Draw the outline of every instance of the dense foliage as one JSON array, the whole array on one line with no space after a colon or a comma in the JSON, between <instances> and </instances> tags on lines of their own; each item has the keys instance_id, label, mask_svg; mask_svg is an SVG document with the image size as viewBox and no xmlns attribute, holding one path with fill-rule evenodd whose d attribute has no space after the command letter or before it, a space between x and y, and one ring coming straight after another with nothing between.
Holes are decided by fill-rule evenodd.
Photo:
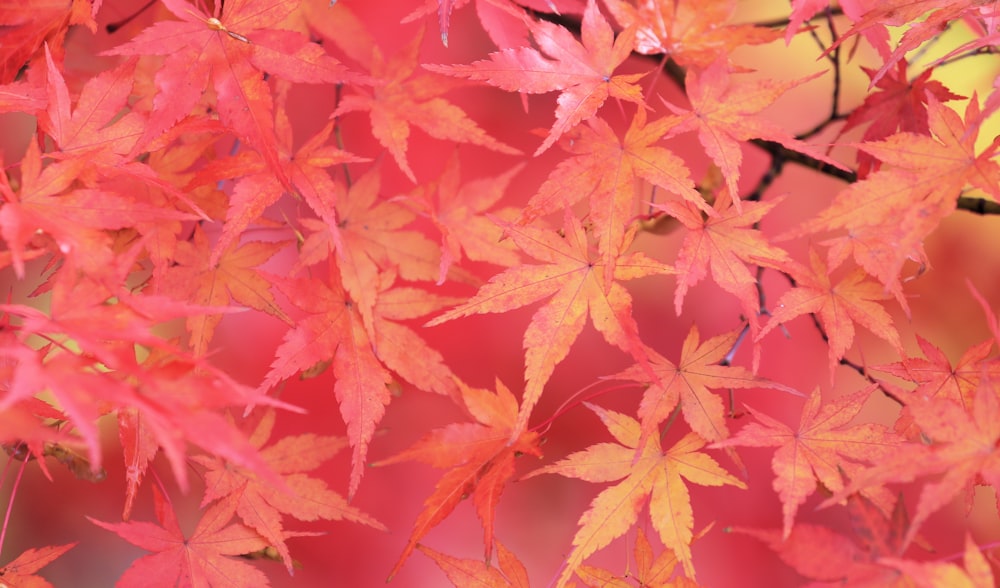
<instances>
[{"instance_id":1,"label":"dense foliage","mask_svg":"<svg viewBox=\"0 0 1000 588\"><path fill-rule=\"evenodd\" d=\"M238 586L304 585L495 586L994 586L1000 479L1000 322L996 216L1000 212L998 4L992 0L868 0L765 2L662 0L158 0L48 0L0 3L0 269L7 298L0 307L0 440L9 458L1 481L9 493L0 540L0 585Z\"/></svg>"}]
</instances>

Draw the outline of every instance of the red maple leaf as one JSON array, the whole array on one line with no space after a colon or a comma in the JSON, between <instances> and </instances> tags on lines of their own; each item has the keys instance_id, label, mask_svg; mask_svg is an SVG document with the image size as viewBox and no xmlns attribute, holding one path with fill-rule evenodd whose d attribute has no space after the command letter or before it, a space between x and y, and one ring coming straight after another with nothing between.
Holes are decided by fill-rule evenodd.
<instances>
[{"instance_id":1,"label":"red maple leaf","mask_svg":"<svg viewBox=\"0 0 1000 588\"><path fill-rule=\"evenodd\" d=\"M389 580L395 575L423 537L434 527L441 523L466 497L472 497L476 512L484 526L485 560L489 561L493 546L496 508L506 484L515 474L515 458L523 453L540 457L539 436L537 432L520 430L516 425L519 414L517 401L509 389L497 379L495 393L488 390L470 387L456 380L463 403L476 422L456 423L432 431L411 447L396 455L372 464L378 466L413 460L448 470L436 484L434 492L426 499L402 554L389 575Z\"/></svg>"},{"instance_id":2,"label":"red maple leaf","mask_svg":"<svg viewBox=\"0 0 1000 588\"><path fill-rule=\"evenodd\" d=\"M931 95L939 102L965 98L951 92L939 81L930 79L935 70L929 67L913 80L907 79L908 63L903 59L898 62L896 67L874 84L880 91L869 94L861 105L851 112L840 132L842 134L865 123L872 123L866 128L862 137L865 142L881 140L899 132L931 135L927 103ZM878 161L873 156L862 150L858 155L858 177L865 178ZM871 79L875 78L876 70L861 67Z\"/></svg>"},{"instance_id":3,"label":"red maple leaf","mask_svg":"<svg viewBox=\"0 0 1000 588\"><path fill-rule=\"evenodd\" d=\"M335 377L334 391L353 451L349 496L353 496L361 479L369 443L391 397L387 385L392 382L390 369L421 389L447 395L455 393L452 376L441 355L409 327L399 322L426 315L453 301L449 298L439 297L418 288L393 287L394 272L384 272L374 285L375 304L370 329L366 325L357 304L336 278L327 283L316 279L279 279L276 286L297 307L307 313L284 337L269 371L261 385L261 389L269 389L282 380L301 374L314 374L332 363Z\"/></svg>"},{"instance_id":4,"label":"red maple leaf","mask_svg":"<svg viewBox=\"0 0 1000 588\"><path fill-rule=\"evenodd\" d=\"M967 105L964 120L955 112L929 95L927 99L928 121L933 136L907 132L897 133L883 140L859 144L858 147L883 162L883 168L863 181L852 184L840 192L829 207L790 232L789 236L841 229L847 229L847 235L830 240L829 265L836 267L851 253L862 268L881 281L903 307L907 308L900 280L900 272L905 261L911 258L924 263L923 241L955 207L958 196L969 186L982 190L995 199L1000 199L1000 166L992 159L1000 147L999 137L977 155L976 143L983 116L975 95Z\"/></svg>"},{"instance_id":5,"label":"red maple leaf","mask_svg":"<svg viewBox=\"0 0 1000 588\"><path fill-rule=\"evenodd\" d=\"M190 241L178 242L173 265L163 272L156 284L159 292L197 305L227 309L232 301L274 316L287 323L292 322L278 305L270 291L270 283L256 269L279 251L285 244L278 242L249 241L238 248L232 242L213 264L208 239L197 225ZM205 355L222 314L206 314L187 317L186 324L189 334L189 342L195 355Z\"/></svg>"},{"instance_id":6,"label":"red maple leaf","mask_svg":"<svg viewBox=\"0 0 1000 588\"><path fill-rule=\"evenodd\" d=\"M237 497L231 495L206 509L193 532L188 536L182 532L172 505L154 485L154 503L158 524L143 522L109 523L86 517L95 525L117 534L127 541L153 553L136 559L119 579L117 585L122 588L158 586L270 586L266 575L248 563L228 557L251 553L267 547L266 541L253 529L238 523L230 524L237 507Z\"/></svg>"},{"instance_id":7,"label":"red maple leaf","mask_svg":"<svg viewBox=\"0 0 1000 588\"><path fill-rule=\"evenodd\" d=\"M354 111L369 111L373 136L390 152L400 169L416 184L417 180L407 161L406 154L411 125L417 127L437 139L474 144L507 154L520 154L518 150L491 137L466 115L464 111L439 96L455 85L448 80L439 76L417 75L418 59L423 33L422 29L401 52L391 60L386 60L376 45L371 48L370 73L375 85L370 91L355 86L357 93L345 96L332 116L336 117Z\"/></svg>"},{"instance_id":8,"label":"red maple leaf","mask_svg":"<svg viewBox=\"0 0 1000 588\"><path fill-rule=\"evenodd\" d=\"M461 260L463 251L468 258L475 261L483 261L507 267L515 265L521 259L510 241L501 241L502 229L487 216L486 210L501 200L511 180L524 166L520 165L496 177L481 178L460 184L459 152L455 151L448 161L439 180L419 186L410 196L415 204L426 211L442 235L442 242L437 285L444 283L450 268ZM494 211L493 216L509 220L517 212L512 206Z\"/></svg>"},{"instance_id":9,"label":"red maple leaf","mask_svg":"<svg viewBox=\"0 0 1000 588\"><path fill-rule=\"evenodd\" d=\"M332 227L320 219L303 218L302 223L310 232L301 246L299 265L304 266L327 261L331 251L336 251L336 266L344 287L356 304L367 328L372 329L374 308L379 287L379 271L393 271L406 281L433 281L439 277L442 252L440 248L422 232L409 228L418 215L401 200L380 198L381 170L377 165L354 181L345 195L339 183L335 198L337 225Z\"/></svg>"},{"instance_id":10,"label":"red maple leaf","mask_svg":"<svg viewBox=\"0 0 1000 588\"><path fill-rule=\"evenodd\" d=\"M953 366L943 351L917 334L917 343L926 358L908 357L898 362L872 367L875 369L903 379L916 385L912 393L925 398L939 397L949 399L971 412L976 389L987 380L995 380L1000 377L1000 362L995 358L989 360L994 341L991 339L968 348ZM909 409L904 406L903 412L896 421L896 430L912 438L920 429L914 425Z\"/></svg>"},{"instance_id":11,"label":"red maple leaf","mask_svg":"<svg viewBox=\"0 0 1000 588\"><path fill-rule=\"evenodd\" d=\"M795 280L796 285L779 298L768 322L758 335L757 340L761 339L776 326L803 314L814 313L825 331L829 341L829 358L831 377L835 365L844 355L853 343L856 322L888 342L897 350L902 349L898 333L888 312L877 302L891 297L881 285L867 279L868 275L862 268L856 268L836 283L832 279L829 270L814 250L810 250L811 267L807 268L796 263L789 263L785 269Z\"/></svg>"},{"instance_id":12,"label":"red maple leaf","mask_svg":"<svg viewBox=\"0 0 1000 588\"><path fill-rule=\"evenodd\" d=\"M638 516L648 498L651 522L663 544L671 550L682 564L685 574L693 580L695 575L690 548L694 519L688 488L684 481L707 486L732 485L745 490L745 484L722 469L717 462L700 450L707 443L695 433L689 433L669 449L662 449L658 436L640 447L641 428L639 422L624 414L585 403L600 419L619 443L599 443L572 454L556 463L531 472L529 477L545 473L553 473L597 483L623 480L598 494L580 520L580 527L573 540L573 550L567 557L556 585L561 588L565 585L586 558L626 532L637 522Z\"/></svg>"},{"instance_id":13,"label":"red maple leaf","mask_svg":"<svg viewBox=\"0 0 1000 588\"><path fill-rule=\"evenodd\" d=\"M0 568L0 584L14 588L52 588L52 584L35 573L78 544L76 543L64 544L66 545L51 546L35 549L27 549L10 562Z\"/></svg>"},{"instance_id":14,"label":"red maple leaf","mask_svg":"<svg viewBox=\"0 0 1000 588\"><path fill-rule=\"evenodd\" d=\"M495 276L468 301L427 323L433 325L473 314L503 312L524 306L545 298L551 299L534 314L524 335L526 388L516 431L524 430L531 413L556 365L562 361L581 332L589 315L594 325L609 343L632 354L641 364L646 365L646 351L639 340L637 327L631 313L631 296L619 282L650 275L672 273L671 268L640 253L619 254L615 261L611 282L606 280L606 272L588 245L588 237L579 221L567 210L562 232L505 224L506 234L524 251L541 261L543 265L519 265ZM625 245L631 244L632 232L626 239Z\"/></svg>"},{"instance_id":15,"label":"red maple leaf","mask_svg":"<svg viewBox=\"0 0 1000 588\"><path fill-rule=\"evenodd\" d=\"M834 531L827 527L808 523L797 523L786 537L778 530L733 527L729 531L752 536L768 545L783 561L805 577L818 581L810 586L847 586L865 588L910 588L914 585L892 565L905 551L903 537L910 525L904 502L898 497L890 514L861 495L854 494L847 497L847 509L853 533L851 537Z\"/></svg>"},{"instance_id":16,"label":"red maple leaf","mask_svg":"<svg viewBox=\"0 0 1000 588\"><path fill-rule=\"evenodd\" d=\"M895 452L901 440L884 426L870 423L848 426L858 414L874 389L875 385L840 397L822 406L819 389L814 390L803 409L797 430L748 406L746 407L759 422L748 424L731 438L715 443L713 447L749 446L754 447L776 447L771 463L775 477L773 485L781 500L784 519L782 537L786 540L791 531L796 513L805 500L816 491L818 483L834 493L844 488L844 474L850 479L863 468L862 463L877 463ZM870 497L882 504L888 504L885 493L874 493Z\"/></svg>"},{"instance_id":17,"label":"red maple leaf","mask_svg":"<svg viewBox=\"0 0 1000 588\"><path fill-rule=\"evenodd\" d=\"M632 27L615 38L612 29L597 7L596 0L588 0L582 23L582 43L563 27L544 21L530 23L531 34L540 50L524 47L491 53L489 58L466 65L424 65L432 71L484 81L503 90L532 94L559 91L556 121L545 140L534 154L541 154L565 133L581 122L594 116L607 99L611 97L644 105L640 87L634 83L646 74L613 75L614 71L631 53L635 31Z\"/></svg>"},{"instance_id":18,"label":"red maple leaf","mask_svg":"<svg viewBox=\"0 0 1000 588\"><path fill-rule=\"evenodd\" d=\"M254 0L233 0L215 5L215 12L209 17L196 7L181 0L163 0L164 5L181 21L160 21L145 29L130 42L106 52L112 55L166 55L155 77L157 92L145 131L136 148L140 148L189 114L199 101L211 77L217 95L216 106L223 122L252 147L260 152L278 178L286 185L288 178L278 159L271 92L263 79L263 72L301 83L335 83L354 78L334 59L326 55L322 48L299 33L271 28L282 22L294 8L292 3Z\"/></svg>"},{"instance_id":19,"label":"red maple leaf","mask_svg":"<svg viewBox=\"0 0 1000 588\"><path fill-rule=\"evenodd\" d=\"M770 140L839 168L844 167L813 147L795 138L775 123L758 114L789 89L818 77L820 73L792 82L760 81L753 83L733 83L731 76L732 71L726 58L719 58L704 69L691 69L687 71L685 87L692 108L688 110L666 103L672 111L683 116L683 120L671 130L670 137L689 131L697 131L700 142L708 155L722 171L737 211L741 211L738 186L742 156L740 143L755 138Z\"/></svg>"},{"instance_id":20,"label":"red maple leaf","mask_svg":"<svg viewBox=\"0 0 1000 588\"><path fill-rule=\"evenodd\" d=\"M285 542L286 534L283 528L281 514L287 514L301 521L325 520L348 520L382 530L386 530L382 524L357 508L350 506L344 498L328 488L325 482L306 473L332 457L347 444L346 439L310 434L284 437L267 447L263 447L270 437L275 423L275 410L265 410L248 438L269 468L280 476L287 489L278 488L251 471L236 467L217 457L198 456L193 459L208 468L205 474L206 489L202 502L203 507L210 502L233 495L237 498L236 513L244 523L255 530L277 550L290 574L293 570L291 556Z\"/></svg>"},{"instance_id":21,"label":"red maple leaf","mask_svg":"<svg viewBox=\"0 0 1000 588\"><path fill-rule=\"evenodd\" d=\"M911 525L901 543L906 547L914 538L917 531L930 515L944 507L960 495L964 496L967 508L971 509L974 485L981 482L1000 490L1000 456L993 450L1000 439L1000 402L992 380L984 380L975 392L971 410L967 411L951 399L940 397L926 398L920 395L897 392L909 409L915 424L922 432L921 441L898 445L890 457L855 475L848 486L838 492L824 504L832 503L860 490L875 488L890 482L909 482L918 477L942 473L938 480L923 485Z\"/></svg>"}]
</instances>

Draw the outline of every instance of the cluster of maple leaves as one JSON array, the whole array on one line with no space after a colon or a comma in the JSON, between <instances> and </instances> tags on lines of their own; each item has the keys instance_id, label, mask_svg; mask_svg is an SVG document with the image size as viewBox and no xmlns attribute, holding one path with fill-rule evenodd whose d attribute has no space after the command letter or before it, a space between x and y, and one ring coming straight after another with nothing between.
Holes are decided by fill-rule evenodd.
<instances>
[{"instance_id":1,"label":"cluster of maple leaves","mask_svg":"<svg viewBox=\"0 0 1000 588\"><path fill-rule=\"evenodd\" d=\"M475 0L477 19L497 50L472 63L425 64L423 27L438 30L441 42L478 31L451 28L452 11L469 9L464 1L416 1L400 29L410 40L394 55L384 55L349 0L159 0L118 33L105 70L86 76L67 67L66 36L84 28L96 31L102 0L69 0L0 5L0 111L29 114L38 123L22 155L0 173L0 262L8 279L39 284L27 298L0 304L0 441L14 460L54 457L84 477L101 478L100 421L115 420L126 471L124 486L122 522L91 521L149 552L124 572L119 585L268 585L261 567L229 556L264 554L293 572L290 521L339 520L385 528L349 501L360 490L375 432L400 386L446 396L470 419L432 430L412 447L375 465L417 460L445 470L416 520L391 578L417 549L435 561L456 585L528 586L526 566L494 534L498 503L521 455L540 456L545 427L535 410L553 376L588 323L635 363L611 378L643 387L634 415L584 402L612 437L530 472L608 484L581 515L556 586L697 586L693 542L719 529L691 506L689 485L747 487L747 479L720 464L720 455L739 465L738 447L773 447L773 486L784 511L780 527L729 529L759 539L809 580L853 585L992 586L995 578L983 553L969 538L962 563L908 558L927 518L980 483L1000 490L998 371L1000 324L982 301L995 338L974 346L953 366L935 344L918 339L923 357L908 357L886 306L908 310L904 268L929 263L922 243L958 207L988 213L1000 199L999 139L980 141L979 129L1000 106L1000 92L969 98L961 114L945 103L963 99L932 77L937 66L994 49L1000 7L993 1L792 0L787 20L764 25L732 23L737 0ZM460 380L420 331L474 314L506 312L532 304L535 309L523 333L524 381L478 388ZM718 335L689 330L678 357L666 357L642 338L627 281L669 275L679 316L691 289L707 277L739 303L744 327ZM830 378L840 363L855 367L871 384L833 399L757 375L772 330L808 314L828 342ZM762 113L786 91L844 67L860 45L879 56L866 100L843 113L835 97L831 115L814 130L795 136ZM553 122L532 155L492 137L445 94L472 82L516 94L556 94ZM222 317L249 311L271 316L287 326L262 382L243 382L213 363L214 336ZM297 408L293 397L278 397L285 382L330 369L346 438L307 433L271 439L276 418ZM780 236L763 233L760 223L786 200L766 190L787 165L801 165L845 183L830 205ZM815 36L820 45L816 74L797 80L747 76L732 51L746 45L789 42L797 35ZM463 181L457 155L433 178L412 164L408 146L414 128L438 141L444 154L457 142L515 161L505 174ZM485 561L454 558L420 542L468 498L484 529ZM163 481L143 483L161 451L181 491L195 470L203 496L201 520L190 535L182 532ZM797 427L748 406L746 424L738 425L720 390L774 389L803 404ZM337 107L308 137L293 137L288 94L298 85L336 86ZM860 540L796 519L799 508L820 491L828 504L846 504ZM562 154L524 206L512 209L508 187L527 161L551 149ZM45 583L34 573L73 546L27 550L0 569L4 584ZM859 325L889 343L901 360L875 368L846 361ZM629 577L587 564L590 555L632 532L636 569ZM933 63L912 68L906 56L958 21L972 34ZM346 447L352 454L346 497L308 473ZM855 421L873 393L891 397L901 408L894 427ZM638 235L683 234L677 254L668 260L632 247ZM356 153L340 122L366 116L378 150ZM745 150L762 149L770 159L769 174L755 185L741 175ZM764 270L785 276L790 287L766 307L761 277ZM413 184L405 195L382 191L382 173L393 165ZM924 480L911 516L890 485ZM136 498L151 491L157 523L130 520ZM683 91L683 100L651 91L660 76ZM817 243L799 260L782 244L798 239ZM668 445L662 435L681 417L687 432ZM730 365L741 345L753 349L749 367ZM472 286L465 298L442 294L441 284ZM679 139L694 134L699 153L676 150ZM838 148L809 140L832 128ZM183 336L163 336L162 325L183 322ZM703 179L692 177L698 158L711 162ZM293 256L279 275L270 260ZM258 239L261 227L282 238ZM840 140L857 127L858 141Z\"/></svg>"}]
</instances>

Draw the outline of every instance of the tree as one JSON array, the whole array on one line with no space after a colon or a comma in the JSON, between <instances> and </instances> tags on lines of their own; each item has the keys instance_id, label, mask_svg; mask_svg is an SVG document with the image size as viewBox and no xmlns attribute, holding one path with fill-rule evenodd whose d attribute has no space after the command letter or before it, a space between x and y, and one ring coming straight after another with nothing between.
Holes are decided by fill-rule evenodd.
<instances>
[{"instance_id":1,"label":"tree","mask_svg":"<svg viewBox=\"0 0 1000 588\"><path fill-rule=\"evenodd\" d=\"M496 586L683 586L710 585L993 586L1000 478L999 261L993 252L1000 195L995 2L883 1L498 0L377 2L309 0L55 0L0 6L0 157L0 269L8 297L0 307L0 441L9 457L1 482L9 493L0 539L0 582L6 585L235 586L417 585Z\"/></svg>"}]
</instances>

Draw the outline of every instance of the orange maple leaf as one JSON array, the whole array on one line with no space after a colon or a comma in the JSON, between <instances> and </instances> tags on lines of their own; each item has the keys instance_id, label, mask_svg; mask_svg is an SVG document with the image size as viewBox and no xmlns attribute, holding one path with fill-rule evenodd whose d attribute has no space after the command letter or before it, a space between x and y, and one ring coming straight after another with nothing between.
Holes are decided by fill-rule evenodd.
<instances>
[{"instance_id":1,"label":"orange maple leaf","mask_svg":"<svg viewBox=\"0 0 1000 588\"><path fill-rule=\"evenodd\" d=\"M469 413L478 422L450 424L432 431L411 447L396 455L372 464L378 466L413 460L448 469L436 485L433 493L426 499L402 554L389 575L389 580L395 575L423 537L443 520L467 497L472 497L475 509L484 527L485 560L489 562L493 546L496 508L505 486L515 472L514 460L518 455L529 454L540 458L539 437L536 432L516 429L516 422L519 414L517 400L503 382L495 381L496 393L483 389L469 387L456 379L460 395Z\"/></svg>"},{"instance_id":2,"label":"orange maple leaf","mask_svg":"<svg viewBox=\"0 0 1000 588\"><path fill-rule=\"evenodd\" d=\"M693 206L709 215L714 212L694 187L688 168L682 159L667 148L655 145L679 120L675 117L665 117L647 124L646 110L639 106L624 137L620 139L608 123L596 115L574 130L561 145L574 155L562 161L554 168L524 209L518 221L522 225L540 216L561 211L589 196L588 218L594 223L598 241L598 250L604 259L605 279L611 281L615 260L621 250L628 224L636 214L637 181L644 180L682 197Z\"/></svg>"},{"instance_id":3,"label":"orange maple leaf","mask_svg":"<svg viewBox=\"0 0 1000 588\"><path fill-rule=\"evenodd\" d=\"M742 156L740 142L755 138L770 140L839 168L844 167L813 147L795 138L788 131L758 114L789 89L818 77L822 72L792 82L780 82L769 80L738 84L732 82L730 67L726 58L722 56L703 70L690 69L687 73L685 87L692 109L686 110L665 102L666 106L676 113L683 116L683 120L671 130L670 136L697 130L700 142L708 155L722 171L737 211L741 210L738 186Z\"/></svg>"},{"instance_id":4,"label":"orange maple leaf","mask_svg":"<svg viewBox=\"0 0 1000 588\"><path fill-rule=\"evenodd\" d=\"M605 569L587 565L577 567L576 574L590 588L634 588L633 584L625 579L631 577L639 588L649 587L698 588L694 581L684 577L671 578L678 561L677 556L669 549L663 550L656 556L642 526L638 526L633 551L636 568L635 572L627 572L622 576ZM699 538L713 526L709 525L694 538Z\"/></svg>"},{"instance_id":5,"label":"orange maple leaf","mask_svg":"<svg viewBox=\"0 0 1000 588\"><path fill-rule=\"evenodd\" d=\"M685 419L694 431L707 441L717 441L730 436L725 420L725 408L721 399L710 392L708 388L773 388L795 393L792 389L772 381L758 377L743 367L726 365L721 363L740 337L739 329L701 342L697 326L693 325L684 341L677 366L657 353L650 351L650 362L655 379L651 378L642 366L634 366L614 377L649 383L639 406L638 415L642 424L642 445L651 437L659 434L658 426L666 420L679 403Z\"/></svg>"},{"instance_id":6,"label":"orange maple leaf","mask_svg":"<svg viewBox=\"0 0 1000 588\"><path fill-rule=\"evenodd\" d=\"M74 542L69 544L28 549L23 552L14 559L0 568L0 584L14 588L52 588L52 584L35 574L41 569L78 544Z\"/></svg>"},{"instance_id":7,"label":"orange maple leaf","mask_svg":"<svg viewBox=\"0 0 1000 588\"><path fill-rule=\"evenodd\" d=\"M122 588L145 587L153 582L159 585L179 586L269 586L268 578L261 571L245 562L227 556L248 554L267 547L267 543L254 529L238 523L230 524L237 507L237 497L231 496L206 509L193 532L187 537L181 530L173 507L156 486L153 486L155 511L159 525L146 522L108 523L87 517L95 525L117 534L127 541L153 553L135 560L119 579L116 585Z\"/></svg>"},{"instance_id":8,"label":"orange maple leaf","mask_svg":"<svg viewBox=\"0 0 1000 588\"><path fill-rule=\"evenodd\" d=\"M258 449L262 458L269 468L281 477L288 489L282 490L250 471L233 466L222 459L212 456L195 456L193 460L208 468L204 475L206 488L201 507L215 500L233 495L237 497L236 513L247 525L255 530L277 550L290 574L293 569L291 556L285 542L286 534L282 526L281 514L287 514L301 521L325 520L346 520L385 530L383 525L357 508L349 505L343 497L328 488L325 482L306 473L332 457L347 444L346 439L312 434L284 437L267 447L263 447L272 434L275 421L275 411L270 409L263 412L249 438L251 445Z\"/></svg>"},{"instance_id":9,"label":"orange maple leaf","mask_svg":"<svg viewBox=\"0 0 1000 588\"><path fill-rule=\"evenodd\" d=\"M781 31L748 24L724 24L732 18L737 6L736 0L711 0L695 3L678 0L640 0L636 2L626 2L622 0L603 0L617 22L624 28L638 26L635 36L635 50L644 55L663 54L684 67L705 68L720 57L731 54L735 47L766 43L781 37Z\"/></svg>"},{"instance_id":10,"label":"orange maple leaf","mask_svg":"<svg viewBox=\"0 0 1000 588\"><path fill-rule=\"evenodd\" d=\"M470 143L503 153L515 155L521 152L491 137L466 115L464 111L439 96L455 85L445 78L416 74L423 32L422 28L408 45L390 61L385 60L377 46L371 48L371 77L376 81L370 92L354 86L358 93L343 97L332 118L356 111L369 111L373 136L390 152L400 169L416 184L417 180L406 158L406 154L411 125L419 128L434 138L450 141Z\"/></svg>"},{"instance_id":11,"label":"orange maple leaf","mask_svg":"<svg viewBox=\"0 0 1000 588\"><path fill-rule=\"evenodd\" d=\"M588 238L580 222L567 209L563 232L505 224L506 233L519 248L541 261L545 265L520 265L495 276L468 301L429 322L434 325L472 314L503 312L551 297L533 316L524 336L526 388L516 431L524 430L531 413L556 365L561 362L584 327L588 314L607 342L632 354L641 365L646 363L646 351L639 340L637 326L631 314L631 296L619 282L650 275L672 273L671 268L640 253L620 254L615 261L612 282L606 280L602 265L588 246ZM630 232L625 245L632 241Z\"/></svg>"},{"instance_id":12,"label":"orange maple leaf","mask_svg":"<svg viewBox=\"0 0 1000 588\"><path fill-rule=\"evenodd\" d=\"M581 26L582 44L567 29L546 21L534 21L529 26L533 37L540 50L524 47L491 53L489 58L466 65L424 65L431 71L483 81L507 91L535 94L559 91L556 121L545 140L534 154L539 155L550 147L565 133L581 122L594 116L608 98L612 97L644 105L641 89L635 82L646 74L613 75L614 71L631 53L635 32L631 27L615 38L610 26L597 7L595 0L588 0Z\"/></svg>"},{"instance_id":13,"label":"orange maple leaf","mask_svg":"<svg viewBox=\"0 0 1000 588\"><path fill-rule=\"evenodd\" d=\"M870 423L849 426L877 386L873 385L853 393L844 395L825 405L821 405L821 395L818 389L814 390L803 408L798 428L794 430L783 423L747 406L748 411L760 422L748 424L731 438L715 443L713 447L749 446L754 447L776 447L771 463L775 476L773 485L781 500L784 520L782 538L788 539L798 508L816 491L818 482L834 493L844 488L844 474L851 478L863 469L862 463L877 463L897 450L902 440L884 426ZM882 504L887 504L888 497L881 493L874 493L871 498Z\"/></svg>"},{"instance_id":14,"label":"orange maple leaf","mask_svg":"<svg viewBox=\"0 0 1000 588\"><path fill-rule=\"evenodd\" d=\"M564 586L587 557L627 532L636 522L640 511L648 498L651 522L664 545L673 551L689 578L694 579L695 575L690 548L694 518L688 490L684 480L706 486L732 485L745 490L745 484L724 470L707 454L699 450L707 444L696 433L689 433L668 450L662 449L658 436L640 447L641 428L639 422L624 414L585 403L601 419L618 443L597 443L556 463L531 472L526 478L549 472L593 482L623 481L604 490L592 501L589 509L581 516L579 529L573 540L573 549L566 561L556 584L560 588Z\"/></svg>"},{"instance_id":15,"label":"orange maple leaf","mask_svg":"<svg viewBox=\"0 0 1000 588\"><path fill-rule=\"evenodd\" d=\"M790 262L785 269L795 280L796 286L783 294L777 302L769 321L757 336L758 341L778 325L803 314L814 313L824 329L829 340L829 360L831 376L835 365L844 355L853 342L855 330L854 323L858 323L876 335L890 343L897 351L901 350L899 335L888 312L876 302L890 297L881 285L866 279L869 275L861 268L856 268L835 284L831 280L830 272L815 250L810 250L811 268L806 268L794 262Z\"/></svg>"},{"instance_id":16,"label":"orange maple leaf","mask_svg":"<svg viewBox=\"0 0 1000 588\"><path fill-rule=\"evenodd\" d=\"M417 549L432 559L446 575L456 588L462 588L468 586L474 586L484 588L529 588L527 572L522 562L498 540L496 544L497 549L498 567L487 565L481 560L461 559L438 552L423 545L418 545Z\"/></svg>"}]
</instances>

